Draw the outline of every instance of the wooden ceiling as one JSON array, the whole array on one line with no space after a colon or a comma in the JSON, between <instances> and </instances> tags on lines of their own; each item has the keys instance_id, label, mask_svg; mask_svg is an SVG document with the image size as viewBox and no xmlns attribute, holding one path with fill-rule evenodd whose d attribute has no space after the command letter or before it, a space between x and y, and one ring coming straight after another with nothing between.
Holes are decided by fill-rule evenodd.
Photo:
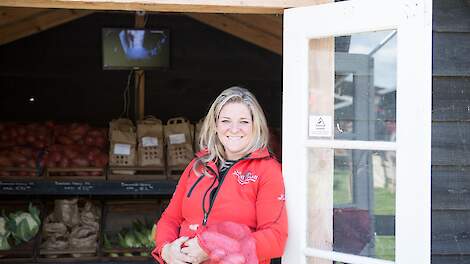
<instances>
[{"instance_id":1,"label":"wooden ceiling","mask_svg":"<svg viewBox=\"0 0 470 264\"><path fill-rule=\"evenodd\" d=\"M22 8L0 7L0 45L2 45L13 41L48 29L87 15L92 13L92 11L84 10L47 9L35 8Z\"/></svg>"},{"instance_id":2,"label":"wooden ceiling","mask_svg":"<svg viewBox=\"0 0 470 264\"><path fill-rule=\"evenodd\" d=\"M249 14L185 13L190 17L196 20L221 30L278 54L282 54L282 15L274 14L263 14L259 15ZM93 13L93 10L79 10L59 9L37 8L7 7L0 7L0 45L8 43L74 20Z\"/></svg>"}]
</instances>

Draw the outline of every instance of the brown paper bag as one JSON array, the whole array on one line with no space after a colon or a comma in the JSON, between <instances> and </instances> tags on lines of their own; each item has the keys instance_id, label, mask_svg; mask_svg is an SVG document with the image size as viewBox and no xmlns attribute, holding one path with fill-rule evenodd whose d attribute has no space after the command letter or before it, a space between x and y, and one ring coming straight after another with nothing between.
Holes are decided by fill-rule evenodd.
<instances>
[{"instance_id":1,"label":"brown paper bag","mask_svg":"<svg viewBox=\"0 0 470 264\"><path fill-rule=\"evenodd\" d=\"M199 145L200 137L200 132L205 118L202 118L195 124L194 147L195 152L197 152L201 150Z\"/></svg>"},{"instance_id":2,"label":"brown paper bag","mask_svg":"<svg viewBox=\"0 0 470 264\"><path fill-rule=\"evenodd\" d=\"M164 128L165 139L165 143L167 148L167 162L168 166L178 167L183 168L191 161L194 155L193 148L193 137L191 133L191 125L187 119L180 117L174 118L168 120L167 124Z\"/></svg>"},{"instance_id":3,"label":"brown paper bag","mask_svg":"<svg viewBox=\"0 0 470 264\"><path fill-rule=\"evenodd\" d=\"M68 200L66 199L61 200L59 199L54 201L54 217L58 222L62 222L63 223L68 227L72 227L78 224L80 220L79 216L78 203L78 198Z\"/></svg>"},{"instance_id":4,"label":"brown paper bag","mask_svg":"<svg viewBox=\"0 0 470 264\"><path fill-rule=\"evenodd\" d=\"M110 142L109 162L110 166L121 167L131 166L135 166L137 162L136 145L136 137L135 128L131 120L127 119L117 119L110 122L109 134ZM125 174L133 174L136 172L132 170L113 170L112 173Z\"/></svg>"},{"instance_id":5,"label":"brown paper bag","mask_svg":"<svg viewBox=\"0 0 470 264\"><path fill-rule=\"evenodd\" d=\"M164 167L164 157L163 126L161 120L154 117L148 117L142 121L138 121L137 126L138 148L138 166L155 166Z\"/></svg>"}]
</instances>

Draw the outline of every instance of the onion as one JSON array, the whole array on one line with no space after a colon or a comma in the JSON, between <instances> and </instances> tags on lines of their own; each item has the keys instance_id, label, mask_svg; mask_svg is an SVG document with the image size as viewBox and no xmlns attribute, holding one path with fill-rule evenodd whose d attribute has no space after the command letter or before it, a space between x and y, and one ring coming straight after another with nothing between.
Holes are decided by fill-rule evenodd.
<instances>
[{"instance_id":1,"label":"onion","mask_svg":"<svg viewBox=\"0 0 470 264\"><path fill-rule=\"evenodd\" d=\"M0 156L0 167L11 167L13 164L11 160L7 157Z\"/></svg>"},{"instance_id":2,"label":"onion","mask_svg":"<svg viewBox=\"0 0 470 264\"><path fill-rule=\"evenodd\" d=\"M65 157L63 157L59 162L59 167L63 168L67 168L70 167L70 161Z\"/></svg>"},{"instance_id":3,"label":"onion","mask_svg":"<svg viewBox=\"0 0 470 264\"><path fill-rule=\"evenodd\" d=\"M78 158L72 159L72 164L79 167L88 167L89 165L89 164L88 160L80 157Z\"/></svg>"},{"instance_id":4,"label":"onion","mask_svg":"<svg viewBox=\"0 0 470 264\"><path fill-rule=\"evenodd\" d=\"M73 140L66 136L59 136L57 139L58 142L64 145L69 145L73 144Z\"/></svg>"}]
</instances>

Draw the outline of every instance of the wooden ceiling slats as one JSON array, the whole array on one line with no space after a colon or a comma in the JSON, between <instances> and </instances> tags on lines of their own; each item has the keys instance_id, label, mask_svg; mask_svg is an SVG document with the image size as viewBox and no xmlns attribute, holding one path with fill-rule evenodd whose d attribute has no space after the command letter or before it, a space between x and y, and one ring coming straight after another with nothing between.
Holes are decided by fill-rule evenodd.
<instances>
[{"instance_id":1,"label":"wooden ceiling slats","mask_svg":"<svg viewBox=\"0 0 470 264\"><path fill-rule=\"evenodd\" d=\"M4 26L10 24L15 23L28 18L34 15L44 12L48 11L48 9L36 8L20 8L4 7L0 7L0 26Z\"/></svg>"},{"instance_id":2,"label":"wooden ceiling slats","mask_svg":"<svg viewBox=\"0 0 470 264\"><path fill-rule=\"evenodd\" d=\"M226 16L230 17L240 22L267 33L282 39L282 27L283 19L282 15L263 15L241 14L226 14Z\"/></svg>"},{"instance_id":3,"label":"wooden ceiling slats","mask_svg":"<svg viewBox=\"0 0 470 264\"><path fill-rule=\"evenodd\" d=\"M280 18L281 22L273 25L260 21L264 18L249 15L215 14L210 14L188 13L187 15L201 22L233 35L278 54L282 54L282 18Z\"/></svg>"},{"instance_id":4,"label":"wooden ceiling slats","mask_svg":"<svg viewBox=\"0 0 470 264\"><path fill-rule=\"evenodd\" d=\"M11 22L0 27L0 45L2 45L27 36L43 31L50 28L76 19L92 13L92 11L82 10L73 10L53 9L48 10L43 10L40 12L31 12L29 16L25 16L21 19Z\"/></svg>"},{"instance_id":5,"label":"wooden ceiling slats","mask_svg":"<svg viewBox=\"0 0 470 264\"><path fill-rule=\"evenodd\" d=\"M324 0L246 0L242 1L234 0L24 0L20 1L14 0L0 0L0 45L40 32L44 30L92 13L81 9L103 10L134 10L181 12L185 11L187 15L201 22L233 35L278 54L282 54L282 14L284 8L317 4ZM24 8L11 6L27 6L36 8ZM55 9L57 8L67 8L69 9ZM73 11L69 8L78 9Z\"/></svg>"}]
</instances>

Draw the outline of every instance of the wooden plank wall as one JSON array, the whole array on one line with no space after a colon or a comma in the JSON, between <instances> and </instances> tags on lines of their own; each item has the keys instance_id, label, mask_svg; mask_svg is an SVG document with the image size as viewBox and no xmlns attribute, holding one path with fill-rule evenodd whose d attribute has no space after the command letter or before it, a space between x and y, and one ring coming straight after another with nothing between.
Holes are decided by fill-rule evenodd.
<instances>
[{"instance_id":1,"label":"wooden plank wall","mask_svg":"<svg viewBox=\"0 0 470 264\"><path fill-rule=\"evenodd\" d=\"M432 149L432 264L457 264L470 263L470 2L463 0L434 0L433 15L433 104Z\"/></svg>"},{"instance_id":2,"label":"wooden plank wall","mask_svg":"<svg viewBox=\"0 0 470 264\"><path fill-rule=\"evenodd\" d=\"M49 119L63 121L85 121L105 125L113 118L117 118L122 113L123 95L129 71L106 71L101 69L101 28L106 27L134 27L135 13L98 12L94 14L40 33L0 46L0 121L10 120L25 121L41 121ZM171 40L171 68L163 70L146 71L145 115L153 115L164 120L178 116L185 116L194 122L199 120L208 109L210 103L221 90L233 85L244 85L256 94L264 108L271 126L280 127L281 119L281 97L282 71L281 56L199 22L183 14L151 14L147 19L147 28L165 28L170 30ZM27 103L28 96L37 96L37 102ZM129 109L132 116L134 107L132 103Z\"/></svg>"}]
</instances>

